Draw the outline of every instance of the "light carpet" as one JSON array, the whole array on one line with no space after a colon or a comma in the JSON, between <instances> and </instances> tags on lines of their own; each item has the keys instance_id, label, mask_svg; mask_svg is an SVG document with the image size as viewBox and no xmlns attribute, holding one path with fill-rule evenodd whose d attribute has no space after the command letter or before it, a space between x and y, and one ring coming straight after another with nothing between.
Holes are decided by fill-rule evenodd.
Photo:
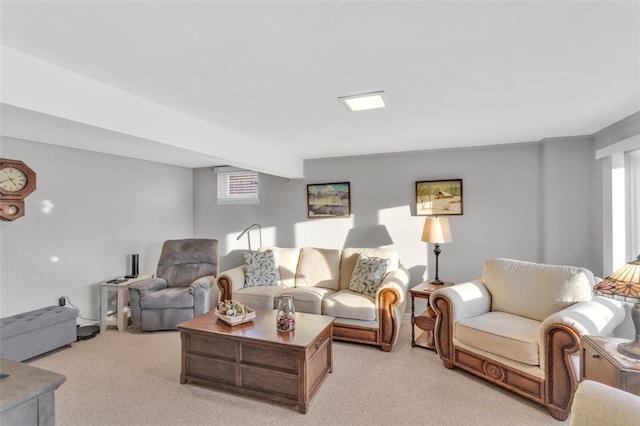
<instances>
[{"instance_id":1,"label":"light carpet","mask_svg":"<svg viewBox=\"0 0 640 426\"><path fill-rule=\"evenodd\" d=\"M561 425L569 423L554 420L544 407L458 369L448 370L433 351L411 346L411 324L405 318L398 342L391 352L383 352L377 347L334 341L334 367L311 401L308 414L301 414L296 407L268 402L243 395L229 393L193 384L180 385L181 344L179 332L131 333L110 329L94 338L31 360L31 365L64 374L68 379L56 392L56 425L252 425L393 425Z\"/></svg>"}]
</instances>

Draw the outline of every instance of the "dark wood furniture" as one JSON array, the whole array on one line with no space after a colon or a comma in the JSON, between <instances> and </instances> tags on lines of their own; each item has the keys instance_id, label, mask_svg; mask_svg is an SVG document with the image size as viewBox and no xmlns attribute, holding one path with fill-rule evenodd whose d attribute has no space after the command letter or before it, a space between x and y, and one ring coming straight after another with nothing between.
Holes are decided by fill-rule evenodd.
<instances>
[{"instance_id":1,"label":"dark wood furniture","mask_svg":"<svg viewBox=\"0 0 640 426\"><path fill-rule=\"evenodd\" d=\"M434 337L434 332L436 315L432 308L428 304L429 297L434 290L452 285L451 281L440 285L433 284L428 281L426 281L409 290L411 298L411 322L412 326L411 335L411 346L416 348L416 346L436 351ZM415 298L423 299L427 299L427 309L416 317L415 313ZM422 332L416 339L415 332L416 325Z\"/></svg>"},{"instance_id":2,"label":"dark wood furniture","mask_svg":"<svg viewBox=\"0 0 640 426\"><path fill-rule=\"evenodd\" d=\"M589 336L582 336L581 343L581 380L592 380L618 388L640 396L640 361L632 361L614 353L617 344L626 340L622 339L612 338L607 337Z\"/></svg>"},{"instance_id":3,"label":"dark wood furniture","mask_svg":"<svg viewBox=\"0 0 640 426\"><path fill-rule=\"evenodd\" d=\"M0 373L2 377L0 381L0 417L4 425L45 425L55 426L55 401L54 392L67 378L63 375L4 358L0 358Z\"/></svg>"},{"instance_id":4,"label":"dark wood furniture","mask_svg":"<svg viewBox=\"0 0 640 426\"><path fill-rule=\"evenodd\" d=\"M180 383L193 382L225 390L233 391L283 403L297 405L301 413L307 413L310 400L326 377L332 370L332 330L334 318L320 315L296 313L296 329L290 332L277 332L276 327L275 310L256 310L256 317L252 322L231 327L217 318L214 312L210 312L178 325L182 341L182 365Z\"/></svg>"}]
</instances>

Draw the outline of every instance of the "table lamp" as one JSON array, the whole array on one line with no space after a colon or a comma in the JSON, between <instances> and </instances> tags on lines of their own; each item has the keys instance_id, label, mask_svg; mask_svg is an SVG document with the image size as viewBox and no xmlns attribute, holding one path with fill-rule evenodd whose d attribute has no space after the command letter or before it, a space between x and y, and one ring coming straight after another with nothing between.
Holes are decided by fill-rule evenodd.
<instances>
[{"instance_id":1,"label":"table lamp","mask_svg":"<svg viewBox=\"0 0 640 426\"><path fill-rule=\"evenodd\" d=\"M436 257L435 272L435 279L429 282L433 284L440 285L445 282L440 281L438 275L438 257L441 251L440 248L440 244L452 242L452 238L449 223L447 218L441 218L436 216L434 217L427 217L425 220L421 241L435 244L434 253Z\"/></svg>"},{"instance_id":2,"label":"table lamp","mask_svg":"<svg viewBox=\"0 0 640 426\"><path fill-rule=\"evenodd\" d=\"M634 359L640 359L640 254L636 260L628 262L627 264L594 286L594 292L599 295L635 303L631 310L631 318L635 328L635 337L632 341L625 343L620 343L617 348L620 353Z\"/></svg>"}]
</instances>

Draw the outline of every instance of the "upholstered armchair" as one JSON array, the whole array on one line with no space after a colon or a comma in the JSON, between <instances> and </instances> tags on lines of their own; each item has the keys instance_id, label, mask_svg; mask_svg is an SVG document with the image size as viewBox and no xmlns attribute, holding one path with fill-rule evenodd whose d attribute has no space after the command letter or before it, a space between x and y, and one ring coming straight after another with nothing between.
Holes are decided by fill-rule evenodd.
<instances>
[{"instance_id":1,"label":"upholstered armchair","mask_svg":"<svg viewBox=\"0 0 640 426\"><path fill-rule=\"evenodd\" d=\"M591 271L580 267L546 265L507 259L493 259L485 262L481 279L435 290L429 299L436 314L435 341L438 353L446 368L458 367L546 406L553 417L560 420L567 419L578 382L580 336L585 334L608 335L625 319L625 309L620 301L592 296L592 290L595 280Z\"/></svg>"},{"instance_id":2,"label":"upholstered armchair","mask_svg":"<svg viewBox=\"0 0 640 426\"><path fill-rule=\"evenodd\" d=\"M576 392L572 405L570 426L606 425L627 426L637 426L640 422L640 396L594 381L587 380L580 383Z\"/></svg>"},{"instance_id":3,"label":"upholstered armchair","mask_svg":"<svg viewBox=\"0 0 640 426\"><path fill-rule=\"evenodd\" d=\"M163 246L155 277L133 283L129 288L132 325L135 331L176 330L178 324L208 312L212 303L217 303L219 292L215 283L218 272L217 239L184 239L166 241Z\"/></svg>"}]
</instances>

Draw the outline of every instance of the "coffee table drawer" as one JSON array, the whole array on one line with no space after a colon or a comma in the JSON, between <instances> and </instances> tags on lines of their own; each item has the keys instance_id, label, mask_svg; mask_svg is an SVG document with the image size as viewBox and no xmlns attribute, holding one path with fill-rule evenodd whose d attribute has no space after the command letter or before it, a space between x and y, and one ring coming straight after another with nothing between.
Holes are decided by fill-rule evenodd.
<instances>
[{"instance_id":1,"label":"coffee table drawer","mask_svg":"<svg viewBox=\"0 0 640 426\"><path fill-rule=\"evenodd\" d=\"M329 329L327 329L319 335L306 351L306 359L308 360L314 357L317 352L322 350L323 348L332 337L331 333L333 332Z\"/></svg>"},{"instance_id":2,"label":"coffee table drawer","mask_svg":"<svg viewBox=\"0 0 640 426\"><path fill-rule=\"evenodd\" d=\"M297 357L297 351L290 349L282 349L277 347L255 344L253 343L249 344L241 343L241 355L240 364L251 364L266 368L275 368L281 370L288 371L292 373L296 373L298 368Z\"/></svg>"},{"instance_id":3,"label":"coffee table drawer","mask_svg":"<svg viewBox=\"0 0 640 426\"><path fill-rule=\"evenodd\" d=\"M263 392L276 393L286 398L294 400L298 400L298 375L273 370L269 370L249 367L250 366L240 366L242 384L241 385L242 388L255 390Z\"/></svg>"},{"instance_id":4,"label":"coffee table drawer","mask_svg":"<svg viewBox=\"0 0 640 426\"><path fill-rule=\"evenodd\" d=\"M227 383L235 386L235 366L233 362L192 354L188 354L186 362L187 362L189 375L193 376L197 376L211 380Z\"/></svg>"},{"instance_id":5,"label":"coffee table drawer","mask_svg":"<svg viewBox=\"0 0 640 426\"><path fill-rule=\"evenodd\" d=\"M225 358L231 360L235 360L235 349L238 344L233 341L213 335L202 335L194 333L189 335L188 334L186 352L193 354L201 354L207 356Z\"/></svg>"}]
</instances>

